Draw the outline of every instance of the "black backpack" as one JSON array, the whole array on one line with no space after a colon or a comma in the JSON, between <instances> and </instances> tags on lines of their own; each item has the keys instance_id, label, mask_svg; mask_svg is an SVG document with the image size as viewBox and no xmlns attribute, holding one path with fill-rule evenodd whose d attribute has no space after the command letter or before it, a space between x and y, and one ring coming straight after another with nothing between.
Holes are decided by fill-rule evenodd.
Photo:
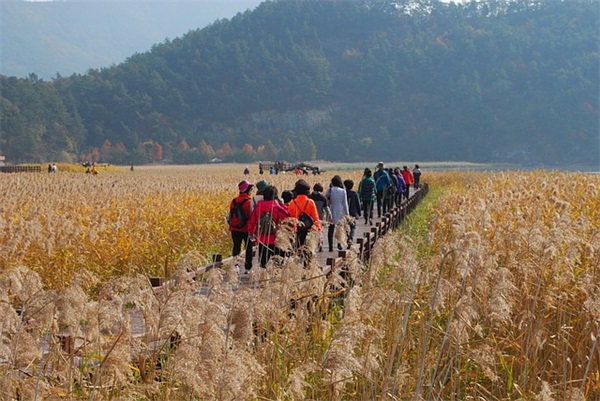
<instances>
[{"instance_id":1,"label":"black backpack","mask_svg":"<svg viewBox=\"0 0 600 401\"><path fill-rule=\"evenodd\" d=\"M233 201L233 208L230 209L230 213L228 218L228 222L231 227L240 228L244 227L247 222L247 217L244 210L243 206L248 199L241 200L243 201L238 204L234 198ZM234 224L234 216L236 217L238 224Z\"/></svg>"},{"instance_id":2,"label":"black backpack","mask_svg":"<svg viewBox=\"0 0 600 401\"><path fill-rule=\"evenodd\" d=\"M302 232L307 231L314 225L314 220L310 215L305 212L308 202L309 201L307 201L304 206L304 207L303 211L299 214L298 220L302 223L302 226L298 228L298 232ZM299 209L298 205L294 199L294 203L295 203L297 208Z\"/></svg>"},{"instance_id":3,"label":"black backpack","mask_svg":"<svg viewBox=\"0 0 600 401\"><path fill-rule=\"evenodd\" d=\"M259 219L258 230L260 234L265 235L270 235L275 234L277 230L276 225L273 219L272 213L269 211L267 211L262 213Z\"/></svg>"}]
</instances>

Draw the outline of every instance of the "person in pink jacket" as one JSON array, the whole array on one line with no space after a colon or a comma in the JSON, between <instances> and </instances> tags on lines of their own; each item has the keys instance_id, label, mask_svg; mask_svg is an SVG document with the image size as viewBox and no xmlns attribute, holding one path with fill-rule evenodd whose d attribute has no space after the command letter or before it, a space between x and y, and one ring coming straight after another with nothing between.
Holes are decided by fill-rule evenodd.
<instances>
[{"instance_id":1,"label":"person in pink jacket","mask_svg":"<svg viewBox=\"0 0 600 401\"><path fill-rule=\"evenodd\" d=\"M271 257L275 254L282 253L275 247L276 234L281 220L288 218L290 214L287 208L281 205L278 199L278 191L276 187L272 186L268 186L263 193L263 200L258 201L251 214L248 223L248 233L255 239L258 244L258 250L260 265L264 268ZM250 272L246 269L246 273Z\"/></svg>"}]
</instances>

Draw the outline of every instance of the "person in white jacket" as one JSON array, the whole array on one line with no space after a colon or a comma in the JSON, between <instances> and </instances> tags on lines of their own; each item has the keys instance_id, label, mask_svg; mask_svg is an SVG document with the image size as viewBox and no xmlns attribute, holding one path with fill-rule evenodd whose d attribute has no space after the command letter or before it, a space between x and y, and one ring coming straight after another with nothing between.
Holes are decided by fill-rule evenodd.
<instances>
[{"instance_id":1,"label":"person in white jacket","mask_svg":"<svg viewBox=\"0 0 600 401\"><path fill-rule=\"evenodd\" d=\"M329 251L333 252L333 243L335 228L337 224L341 221L343 217L349 215L349 210L346 191L344 188L343 181L339 175L335 175L332 179L329 187L325 195L328 200L331 213L331 219L328 231L328 239ZM338 243L338 249L345 249L345 244Z\"/></svg>"}]
</instances>

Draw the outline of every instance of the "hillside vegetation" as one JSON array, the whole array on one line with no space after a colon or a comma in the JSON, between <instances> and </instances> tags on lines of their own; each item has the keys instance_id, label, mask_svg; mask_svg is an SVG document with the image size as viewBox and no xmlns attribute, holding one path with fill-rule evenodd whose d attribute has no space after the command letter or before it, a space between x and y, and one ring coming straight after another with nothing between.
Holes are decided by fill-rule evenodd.
<instances>
[{"instance_id":1,"label":"hillside vegetation","mask_svg":"<svg viewBox=\"0 0 600 401\"><path fill-rule=\"evenodd\" d=\"M1 152L12 162L85 159L116 163L142 163L169 160L179 163L205 162L215 157L228 161L319 159L350 161L382 159L490 161L553 165L576 164L599 165L598 135L600 113L598 63L600 52L599 9L595 1L542 2L489 0L458 5L425 0L419 2L349 1L276 1L263 3L255 9L155 46L147 53L135 54L119 65L46 82L33 75L26 79L0 77L2 96Z\"/></svg>"}]
</instances>

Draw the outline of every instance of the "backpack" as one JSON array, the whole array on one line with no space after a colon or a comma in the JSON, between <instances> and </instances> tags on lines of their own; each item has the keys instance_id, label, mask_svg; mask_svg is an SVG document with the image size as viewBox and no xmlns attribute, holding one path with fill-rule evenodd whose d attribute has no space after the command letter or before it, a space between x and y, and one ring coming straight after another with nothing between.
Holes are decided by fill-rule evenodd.
<instances>
[{"instance_id":1,"label":"backpack","mask_svg":"<svg viewBox=\"0 0 600 401\"><path fill-rule=\"evenodd\" d=\"M233 201L233 209L231 207L229 216L227 220L231 227L240 228L244 227L246 225L247 219L243 206L248 199L241 200L243 201L238 204L234 198ZM237 220L237 224L234 224L234 216Z\"/></svg>"},{"instance_id":2,"label":"backpack","mask_svg":"<svg viewBox=\"0 0 600 401\"><path fill-rule=\"evenodd\" d=\"M370 199L374 196L375 192L375 184L373 180L365 179L361 182L360 193L361 200L362 199Z\"/></svg>"},{"instance_id":3,"label":"backpack","mask_svg":"<svg viewBox=\"0 0 600 401\"><path fill-rule=\"evenodd\" d=\"M273 219L272 213L269 211L262 213L259 219L258 226L258 230L259 234L264 235L271 235L276 233L276 225Z\"/></svg>"},{"instance_id":4,"label":"backpack","mask_svg":"<svg viewBox=\"0 0 600 401\"><path fill-rule=\"evenodd\" d=\"M298 229L299 232L303 231L307 231L313 226L314 222L313 218L305 212L305 211L308 201L305 204L304 210L299 214L298 220L304 225ZM296 207L299 208L295 200L294 203L296 203Z\"/></svg>"}]
</instances>

